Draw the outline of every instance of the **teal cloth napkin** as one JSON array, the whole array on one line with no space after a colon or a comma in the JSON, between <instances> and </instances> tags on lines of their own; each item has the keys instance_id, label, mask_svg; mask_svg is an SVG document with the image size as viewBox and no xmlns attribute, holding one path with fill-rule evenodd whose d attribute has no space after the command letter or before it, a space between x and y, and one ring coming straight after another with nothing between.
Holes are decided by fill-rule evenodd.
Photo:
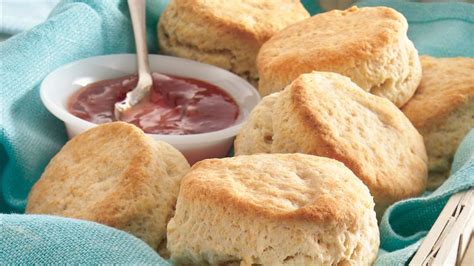
<instances>
[{"instance_id":1,"label":"teal cloth napkin","mask_svg":"<svg viewBox=\"0 0 474 266\"><path fill-rule=\"evenodd\" d=\"M42 215L22 215L13 214L9 215L0 215L0 265L33 265L43 264L47 265L70 264L78 265L103 264L141 264L165 266L170 264L160 257L155 251L142 241L122 231L96 223L66 218Z\"/></svg>"},{"instance_id":2,"label":"teal cloth napkin","mask_svg":"<svg viewBox=\"0 0 474 266\"><path fill-rule=\"evenodd\" d=\"M0 44L0 72L1 76L0 91L0 212L5 213L0 215L0 264L25 262L30 263L138 263L157 264L164 262L143 243L132 236L94 223L54 217L7 214L13 212L23 212L28 192L50 159L67 140L63 124L46 111L40 102L38 88L41 81L49 72L62 65L79 59L102 54L133 52L133 42L130 22L125 1L111 0L90 0L74 1L70 0L61 2L54 10L46 22L26 32L19 34ZM388 210L381 224L381 250L376 263L382 265L393 265L404 264L413 254L451 194L474 185L474 170L473 161L474 133L470 132L458 150L450 179L440 188L430 195L397 203ZM404 1L364 1L360 5L384 5L393 7L405 15L410 23L409 36L414 42L420 53L438 56L474 56L474 5L458 3L421 4ZM150 0L147 4L148 41L151 52L157 52L156 33L155 29L158 17L168 1ZM304 4L311 10L318 11L313 1L305 0Z\"/></svg>"}]
</instances>

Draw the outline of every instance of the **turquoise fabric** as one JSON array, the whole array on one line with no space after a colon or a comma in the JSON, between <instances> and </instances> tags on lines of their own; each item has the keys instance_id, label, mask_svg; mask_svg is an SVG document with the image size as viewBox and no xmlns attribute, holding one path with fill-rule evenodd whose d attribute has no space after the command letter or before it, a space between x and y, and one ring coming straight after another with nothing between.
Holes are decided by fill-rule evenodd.
<instances>
[{"instance_id":1,"label":"turquoise fabric","mask_svg":"<svg viewBox=\"0 0 474 266\"><path fill-rule=\"evenodd\" d=\"M467 3L423 3L395 0L371 0L369 1L361 1L357 5L361 7L368 6L388 6L395 9L404 15L409 23L408 37L413 41L419 53L438 57L454 57L459 56L470 57L474 57L474 5Z\"/></svg>"},{"instance_id":2,"label":"turquoise fabric","mask_svg":"<svg viewBox=\"0 0 474 266\"><path fill-rule=\"evenodd\" d=\"M170 264L157 255L155 251L142 241L122 231L96 223L66 218L42 215L12 215L0 215L0 265L7 265L70 264L78 265L83 264L141 264L165 266Z\"/></svg>"},{"instance_id":3,"label":"turquoise fabric","mask_svg":"<svg viewBox=\"0 0 474 266\"><path fill-rule=\"evenodd\" d=\"M133 52L133 42L130 22L125 1L111 0L90 0L74 1L70 0L61 2L54 10L46 22L26 32L21 33L0 44L0 94L0 212L5 213L0 215L0 264L22 263L135 263L158 264L164 261L141 241L123 232L90 222L54 217L7 214L13 212L23 212L28 192L50 159L66 141L65 127L43 107L39 99L38 88L41 81L49 72L62 65L79 59L102 54ZM421 197L399 202L390 207L381 223L381 250L377 260L378 265L403 265L413 254L451 194L474 185L474 131L470 132L458 150L450 179L434 193ZM414 42L420 53L438 56L474 56L474 5L458 3L422 4L405 1L363 1L360 6L386 5L395 8L405 15L410 25L409 36ZM159 16L167 1L149 0L147 18L149 45L151 52L157 52L155 27ZM304 0L304 4L314 12L320 11L313 1Z\"/></svg>"}]
</instances>

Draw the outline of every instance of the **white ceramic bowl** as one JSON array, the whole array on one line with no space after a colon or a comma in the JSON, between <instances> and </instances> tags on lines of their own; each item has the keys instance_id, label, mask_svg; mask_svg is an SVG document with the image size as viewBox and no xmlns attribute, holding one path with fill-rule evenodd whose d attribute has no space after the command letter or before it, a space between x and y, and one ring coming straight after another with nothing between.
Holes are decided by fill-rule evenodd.
<instances>
[{"instance_id":1,"label":"white ceramic bowl","mask_svg":"<svg viewBox=\"0 0 474 266\"><path fill-rule=\"evenodd\" d=\"M240 114L234 125L225 129L207 133L188 135L169 135L147 134L158 140L164 141L172 145L182 152L191 164L202 159L226 156L233 142L234 138L251 111L261 98L258 93L248 82L234 74L217 67L185 59L160 55L150 55L150 66L152 71L173 75L198 79L216 85L224 90L232 96L240 108ZM50 73L42 82L40 92L41 99L48 110L65 123L68 134L70 138L96 125L88 121L80 119L67 111L67 102L69 97L81 87L97 81L114 78L136 73L136 56L132 54L119 54L87 58L63 66Z\"/></svg>"}]
</instances>

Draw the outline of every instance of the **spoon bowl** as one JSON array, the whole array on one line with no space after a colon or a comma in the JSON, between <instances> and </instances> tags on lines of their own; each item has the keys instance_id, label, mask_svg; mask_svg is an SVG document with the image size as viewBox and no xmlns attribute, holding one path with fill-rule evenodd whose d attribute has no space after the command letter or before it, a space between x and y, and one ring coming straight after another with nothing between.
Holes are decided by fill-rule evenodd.
<instances>
[{"instance_id":1,"label":"spoon bowl","mask_svg":"<svg viewBox=\"0 0 474 266\"><path fill-rule=\"evenodd\" d=\"M145 0L127 0L132 21L137 56L138 76L138 82L136 87L131 91L127 93L124 100L115 104L114 113L116 120L121 120L121 114L135 105L148 95L150 89L151 89L153 82L149 65L148 51L146 37L145 11L146 5ZM168 77L157 73L157 76L164 79L169 79Z\"/></svg>"}]
</instances>

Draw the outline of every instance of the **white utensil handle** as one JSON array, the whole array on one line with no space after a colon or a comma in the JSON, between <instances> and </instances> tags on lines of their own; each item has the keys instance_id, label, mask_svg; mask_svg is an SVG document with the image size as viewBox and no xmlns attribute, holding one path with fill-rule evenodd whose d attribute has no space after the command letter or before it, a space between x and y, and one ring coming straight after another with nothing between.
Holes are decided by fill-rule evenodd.
<instances>
[{"instance_id":1,"label":"white utensil handle","mask_svg":"<svg viewBox=\"0 0 474 266\"><path fill-rule=\"evenodd\" d=\"M128 4L131 17L132 21L135 43L137 56L138 67L138 71L139 77L143 77L142 73L150 73L147 44L146 37L146 16L145 9L146 5L145 0L128 0Z\"/></svg>"}]
</instances>

